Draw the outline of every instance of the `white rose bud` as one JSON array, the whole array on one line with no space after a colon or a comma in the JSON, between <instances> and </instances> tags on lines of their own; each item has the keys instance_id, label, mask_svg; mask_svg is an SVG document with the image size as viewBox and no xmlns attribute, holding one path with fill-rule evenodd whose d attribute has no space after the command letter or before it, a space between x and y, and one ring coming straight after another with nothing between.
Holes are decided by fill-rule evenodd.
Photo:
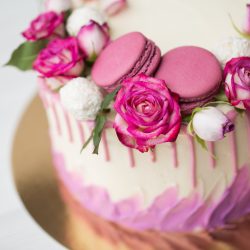
<instances>
[{"instance_id":1,"label":"white rose bud","mask_svg":"<svg viewBox=\"0 0 250 250\"><path fill-rule=\"evenodd\" d=\"M60 90L60 94L62 105L78 120L94 120L100 108L102 101L102 95L98 87L92 82L86 78L80 77L71 80Z\"/></svg>"},{"instance_id":2,"label":"white rose bud","mask_svg":"<svg viewBox=\"0 0 250 250\"><path fill-rule=\"evenodd\" d=\"M230 119L218 109L214 107L206 107L200 111L195 114L193 118L193 128L195 133L202 139L206 141L215 141L220 140L224 138L226 133L228 133L234 130L234 125Z\"/></svg>"},{"instance_id":3,"label":"white rose bud","mask_svg":"<svg viewBox=\"0 0 250 250\"><path fill-rule=\"evenodd\" d=\"M82 7L78 9L75 9L69 17L67 23L66 27L69 34L76 37L82 27L85 25L86 25L92 20L99 24L99 25L103 25L105 23L105 19L103 15L100 12L93 8L87 7Z\"/></svg>"},{"instance_id":4,"label":"white rose bud","mask_svg":"<svg viewBox=\"0 0 250 250\"><path fill-rule=\"evenodd\" d=\"M71 5L71 0L46 0L45 5L46 11L54 11L58 13L62 13L61 12L69 10L72 6Z\"/></svg>"},{"instance_id":5,"label":"white rose bud","mask_svg":"<svg viewBox=\"0 0 250 250\"><path fill-rule=\"evenodd\" d=\"M77 38L79 46L83 52L86 57L91 61L95 61L94 60L108 43L110 38L107 29L106 25L101 26L97 23L96 22L91 20L87 25L83 26L78 34Z\"/></svg>"},{"instance_id":6,"label":"white rose bud","mask_svg":"<svg viewBox=\"0 0 250 250\"><path fill-rule=\"evenodd\" d=\"M229 37L217 45L215 49L214 48L214 52L220 62L221 62L222 66L226 66L224 65L233 58L238 57L246 56L250 56L250 43L248 39L237 37Z\"/></svg>"}]
</instances>

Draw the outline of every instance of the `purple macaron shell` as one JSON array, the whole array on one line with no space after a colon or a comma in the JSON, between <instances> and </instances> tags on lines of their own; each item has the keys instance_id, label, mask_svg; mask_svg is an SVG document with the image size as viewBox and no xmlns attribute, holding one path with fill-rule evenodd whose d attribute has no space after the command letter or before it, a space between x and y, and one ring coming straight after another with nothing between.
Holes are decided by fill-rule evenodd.
<instances>
[{"instance_id":1,"label":"purple macaron shell","mask_svg":"<svg viewBox=\"0 0 250 250\"><path fill-rule=\"evenodd\" d=\"M182 46L174 49L166 53L163 57L160 65L155 75L155 77L165 80L169 88L180 96L180 100L186 102L199 102L206 99L214 90L219 88L222 80L222 70L220 65L217 59L212 53L205 49L199 47L191 46Z\"/></svg>"},{"instance_id":2,"label":"purple macaron shell","mask_svg":"<svg viewBox=\"0 0 250 250\"><path fill-rule=\"evenodd\" d=\"M113 90L119 82L128 77L132 77L140 73L144 73L150 75L155 72L159 63L161 58L161 54L160 50L153 42L148 39L142 34L138 32L131 32L115 40L108 45L102 52L97 59L92 69L91 75L94 82L99 86L104 88L109 91Z\"/></svg>"}]
</instances>

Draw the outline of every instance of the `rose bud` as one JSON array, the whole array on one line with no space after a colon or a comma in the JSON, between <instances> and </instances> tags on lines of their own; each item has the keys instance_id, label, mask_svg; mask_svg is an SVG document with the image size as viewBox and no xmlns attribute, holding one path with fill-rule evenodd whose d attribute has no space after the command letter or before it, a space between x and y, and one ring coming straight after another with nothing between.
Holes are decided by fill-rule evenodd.
<instances>
[{"instance_id":1,"label":"rose bud","mask_svg":"<svg viewBox=\"0 0 250 250\"><path fill-rule=\"evenodd\" d=\"M79 33L78 34L77 38L79 46L83 52L86 57L87 57L89 61L94 61L95 59L103 49L108 43L110 38L108 33L105 28L94 21L90 21L90 23L82 27Z\"/></svg>"},{"instance_id":2,"label":"rose bud","mask_svg":"<svg viewBox=\"0 0 250 250\"><path fill-rule=\"evenodd\" d=\"M71 1L69 0L46 0L45 5L46 11L53 11L59 13L69 10L71 7Z\"/></svg>"},{"instance_id":3,"label":"rose bud","mask_svg":"<svg viewBox=\"0 0 250 250\"><path fill-rule=\"evenodd\" d=\"M69 81L65 86L60 89L60 96L63 106L73 115L75 119L80 120L94 120L100 108L102 101L102 95L99 89L96 85L86 78L80 77L79 78L75 78Z\"/></svg>"},{"instance_id":4,"label":"rose bud","mask_svg":"<svg viewBox=\"0 0 250 250\"><path fill-rule=\"evenodd\" d=\"M250 34L250 4L247 4L246 7L246 16L244 28L244 32L248 34Z\"/></svg>"},{"instance_id":5,"label":"rose bud","mask_svg":"<svg viewBox=\"0 0 250 250\"><path fill-rule=\"evenodd\" d=\"M234 130L234 125L230 119L218 109L214 107L205 107L200 111L196 113L195 114L192 121L193 127L195 134L199 136L202 139L206 141L216 141L220 140L224 138L226 134Z\"/></svg>"},{"instance_id":6,"label":"rose bud","mask_svg":"<svg viewBox=\"0 0 250 250\"><path fill-rule=\"evenodd\" d=\"M224 68L225 86L225 92L231 104L236 107L242 109L246 109L250 110L250 57L240 57L238 58L234 58L227 63L225 69Z\"/></svg>"},{"instance_id":7,"label":"rose bud","mask_svg":"<svg viewBox=\"0 0 250 250\"><path fill-rule=\"evenodd\" d=\"M83 8L75 9L69 17L67 23L67 27L66 27L69 34L76 37L82 27L85 25L86 25L92 20L96 22L100 25L102 25L105 23L105 19L103 15L95 9L94 8L86 7L81 7Z\"/></svg>"},{"instance_id":8,"label":"rose bud","mask_svg":"<svg viewBox=\"0 0 250 250\"><path fill-rule=\"evenodd\" d=\"M60 36L64 36L64 30L63 23L64 19L63 14L57 14L57 13L53 11L49 11L44 13L40 15L32 21L29 27L22 34L26 39L27 40L31 41L35 41L48 38L52 36L56 36L56 37Z\"/></svg>"},{"instance_id":9,"label":"rose bud","mask_svg":"<svg viewBox=\"0 0 250 250\"><path fill-rule=\"evenodd\" d=\"M99 1L101 2L102 9L104 10L106 14L110 16L114 15L118 13L126 7L127 3L127 1L125 0L103 0Z\"/></svg>"},{"instance_id":10,"label":"rose bud","mask_svg":"<svg viewBox=\"0 0 250 250\"><path fill-rule=\"evenodd\" d=\"M59 76L70 76L75 77L80 75L83 70L84 66L83 59L79 51L77 42L76 38L70 37L66 39L56 39L49 43L47 47L40 52L33 65L33 68L36 70L42 75L46 77Z\"/></svg>"},{"instance_id":11,"label":"rose bud","mask_svg":"<svg viewBox=\"0 0 250 250\"><path fill-rule=\"evenodd\" d=\"M216 56L220 62L223 67L224 67L227 62L233 58L238 57L246 56L250 56L250 44L249 40L244 38L238 37L229 37L218 44L215 49L214 52Z\"/></svg>"},{"instance_id":12,"label":"rose bud","mask_svg":"<svg viewBox=\"0 0 250 250\"><path fill-rule=\"evenodd\" d=\"M122 83L122 87L118 93L114 105L114 107L117 113L115 118L114 127L118 137L121 142L128 147L137 149L142 152L145 152L159 144L167 142L171 142L175 141L179 133L181 125L181 121L180 108L174 96L172 96L164 81L156 78L149 77L143 74L139 74L138 76L124 80Z\"/></svg>"}]
</instances>

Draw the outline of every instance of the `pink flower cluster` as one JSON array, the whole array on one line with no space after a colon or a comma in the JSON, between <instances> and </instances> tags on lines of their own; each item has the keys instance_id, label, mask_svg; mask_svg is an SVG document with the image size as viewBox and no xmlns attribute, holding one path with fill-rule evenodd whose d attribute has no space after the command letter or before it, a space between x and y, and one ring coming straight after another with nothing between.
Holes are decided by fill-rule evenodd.
<instances>
[{"instance_id":1,"label":"pink flower cluster","mask_svg":"<svg viewBox=\"0 0 250 250\"><path fill-rule=\"evenodd\" d=\"M163 80L161 80L141 74L133 78L127 79L123 81L121 90L119 91L115 101L114 107L117 113L115 120L114 127L118 137L121 142L128 147L135 148L142 152L145 152L159 144L166 142L172 142L176 140L181 126L181 121L180 108L175 97L171 94Z\"/></svg>"},{"instance_id":2,"label":"pink flower cluster","mask_svg":"<svg viewBox=\"0 0 250 250\"><path fill-rule=\"evenodd\" d=\"M237 58L232 59L226 64L224 72L225 78L225 92L231 104L237 108L246 109L250 110L250 57L241 57Z\"/></svg>"},{"instance_id":3,"label":"pink flower cluster","mask_svg":"<svg viewBox=\"0 0 250 250\"><path fill-rule=\"evenodd\" d=\"M50 11L44 13L40 15L32 21L30 25L22 34L26 39L30 41L34 41L48 38L52 36L57 37L63 36L64 34L64 30L63 25L64 15L62 14L57 14L56 12Z\"/></svg>"},{"instance_id":4,"label":"pink flower cluster","mask_svg":"<svg viewBox=\"0 0 250 250\"><path fill-rule=\"evenodd\" d=\"M47 47L40 52L33 65L33 68L43 75L47 77L58 76L69 76L76 77L80 75L83 69L84 65L83 59L79 52L79 50L76 38L71 37L64 39L56 39L49 43Z\"/></svg>"}]
</instances>

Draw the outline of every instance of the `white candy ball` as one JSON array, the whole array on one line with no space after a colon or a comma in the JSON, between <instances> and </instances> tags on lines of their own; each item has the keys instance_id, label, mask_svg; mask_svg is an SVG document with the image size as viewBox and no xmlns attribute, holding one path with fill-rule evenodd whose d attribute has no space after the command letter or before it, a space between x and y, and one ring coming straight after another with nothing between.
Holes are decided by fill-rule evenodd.
<instances>
[{"instance_id":1,"label":"white candy ball","mask_svg":"<svg viewBox=\"0 0 250 250\"><path fill-rule=\"evenodd\" d=\"M80 77L71 80L60 90L60 94L62 105L78 120L94 120L100 108L102 101L102 95L98 87L92 82L86 78Z\"/></svg>"},{"instance_id":2,"label":"white candy ball","mask_svg":"<svg viewBox=\"0 0 250 250\"><path fill-rule=\"evenodd\" d=\"M229 37L221 42L215 47L214 52L216 56L222 65L223 66L225 66L226 63L233 58L238 57L246 56L250 56L250 43L247 39L239 37Z\"/></svg>"},{"instance_id":3,"label":"white candy ball","mask_svg":"<svg viewBox=\"0 0 250 250\"><path fill-rule=\"evenodd\" d=\"M67 23L66 27L69 34L73 36L77 36L78 32L80 31L81 27L87 24L92 20L100 24L101 26L106 21L104 16L97 10L93 8L89 7L81 7L83 8L75 9L69 17Z\"/></svg>"}]
</instances>

